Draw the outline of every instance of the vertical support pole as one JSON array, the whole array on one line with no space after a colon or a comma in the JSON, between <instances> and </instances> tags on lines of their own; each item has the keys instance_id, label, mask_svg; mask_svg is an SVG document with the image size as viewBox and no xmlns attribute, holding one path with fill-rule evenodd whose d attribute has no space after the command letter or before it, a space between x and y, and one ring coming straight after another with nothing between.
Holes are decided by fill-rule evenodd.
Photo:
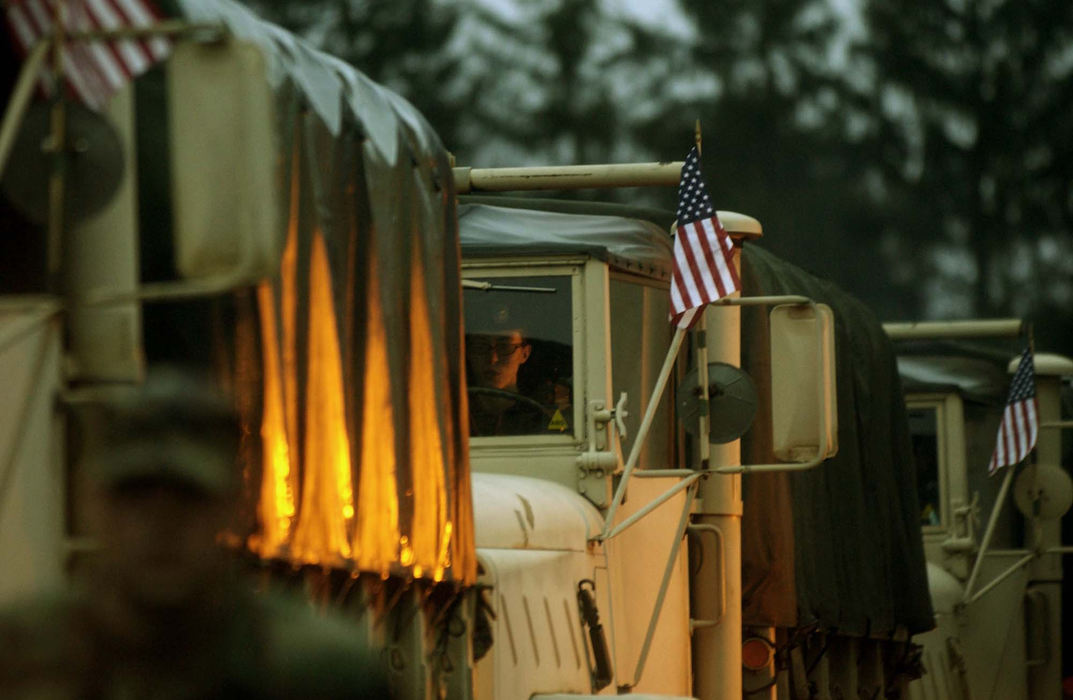
<instances>
[{"instance_id":1,"label":"vertical support pole","mask_svg":"<svg viewBox=\"0 0 1073 700\"><path fill-rule=\"evenodd\" d=\"M726 607L720 625L695 629L693 637L694 694L702 700L739 700L742 696L741 635L742 622L741 611L741 475L714 475L703 482L699 491L701 504L694 518L694 523L715 525L724 533L725 555L724 579ZM714 538L695 538L695 545L703 548L703 566L691 579L691 617L698 619L714 619L722 602L716 599L721 588L713 578L718 575ZM707 325L705 332L709 359L739 366L741 353L740 327L740 307L728 306L710 311L714 323ZM728 444L711 446L710 458L713 467L741 465L740 440ZM737 248L734 263L740 269L740 248ZM709 442L706 430L701 436L702 443Z\"/></svg>"},{"instance_id":2,"label":"vertical support pole","mask_svg":"<svg viewBox=\"0 0 1073 700\"><path fill-rule=\"evenodd\" d=\"M1040 634L1046 633L1045 647L1047 654L1044 662L1028 667L1028 700L1049 700L1055 697L1062 678L1062 585L1063 571L1061 554L1042 554L1029 568L1029 589L1041 593L1047 601L1046 612L1048 623L1045 630L1036 630ZM1054 422L1062 420L1060 395L1062 375L1070 373L1071 368L1068 361L1060 361L1052 356L1044 355L1036 360L1039 423ZM1036 452L1036 465L1061 466L1061 429L1043 429L1039 431ZM1026 527L1026 547L1038 546L1043 550L1061 545L1061 519L1040 522L1038 529Z\"/></svg>"},{"instance_id":3,"label":"vertical support pole","mask_svg":"<svg viewBox=\"0 0 1073 700\"><path fill-rule=\"evenodd\" d=\"M64 292L74 299L106 289L112 292L135 294L139 285L138 211L134 102L133 85L127 84L113 96L106 111L118 133L124 156L124 173L114 198L98 212L82 221L69 223L62 241ZM68 336L71 377L83 381L140 381L144 373L141 304L134 300L105 306L71 305L68 312Z\"/></svg>"}]
</instances>

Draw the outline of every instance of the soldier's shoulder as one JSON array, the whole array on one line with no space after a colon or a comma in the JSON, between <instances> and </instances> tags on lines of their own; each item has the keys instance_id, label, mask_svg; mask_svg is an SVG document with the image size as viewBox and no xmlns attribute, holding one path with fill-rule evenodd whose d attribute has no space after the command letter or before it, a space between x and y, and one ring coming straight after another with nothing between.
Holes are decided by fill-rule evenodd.
<instances>
[{"instance_id":1,"label":"soldier's shoulder","mask_svg":"<svg viewBox=\"0 0 1073 700\"><path fill-rule=\"evenodd\" d=\"M57 591L0 604L0 633L9 638L14 636L25 635L28 639L40 637L53 637L57 631L81 624L84 617L84 599L79 595L64 591ZM5 648L14 648L9 644Z\"/></svg>"},{"instance_id":2,"label":"soldier's shoulder","mask_svg":"<svg viewBox=\"0 0 1073 700\"><path fill-rule=\"evenodd\" d=\"M86 618L84 600L79 596L62 591L6 604L0 606L0 648L5 650L0 656L0 684L6 685L13 678L26 678L61 670L72 672L79 667L86 650L79 641L86 639Z\"/></svg>"},{"instance_id":3,"label":"soldier's shoulder","mask_svg":"<svg viewBox=\"0 0 1073 700\"><path fill-rule=\"evenodd\" d=\"M305 601L278 594L259 595L259 603L266 626L268 662L278 688L285 695L327 698L389 698L384 668L379 655L363 639L358 626L351 621L316 611Z\"/></svg>"}]
</instances>

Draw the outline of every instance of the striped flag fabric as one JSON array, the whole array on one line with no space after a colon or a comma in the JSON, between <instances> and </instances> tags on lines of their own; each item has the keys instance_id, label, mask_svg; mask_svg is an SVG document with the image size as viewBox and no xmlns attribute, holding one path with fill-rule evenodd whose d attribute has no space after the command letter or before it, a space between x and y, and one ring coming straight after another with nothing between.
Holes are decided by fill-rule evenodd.
<instances>
[{"instance_id":1,"label":"striped flag fabric","mask_svg":"<svg viewBox=\"0 0 1073 700\"><path fill-rule=\"evenodd\" d=\"M989 474L993 474L1001 467L1016 464L1025 459L1036 444L1038 429L1038 409L1036 395L1033 357L1030 348L1026 348L1011 382L1010 391L996 439L996 446L989 465Z\"/></svg>"},{"instance_id":2,"label":"striped flag fabric","mask_svg":"<svg viewBox=\"0 0 1073 700\"><path fill-rule=\"evenodd\" d=\"M62 54L64 81L74 97L91 109L100 110L118 89L168 56L171 48L170 40L158 36L109 41L99 40L71 40L64 43ZM62 6L62 23L65 35L144 27L156 24L163 16L149 0L4 0L5 14L16 44L25 55L40 41L53 33L56 24L58 1ZM50 84L43 80L42 85L46 93L52 92Z\"/></svg>"},{"instance_id":3,"label":"striped flag fabric","mask_svg":"<svg viewBox=\"0 0 1073 700\"><path fill-rule=\"evenodd\" d=\"M704 306L738 291L741 287L738 275L733 263L733 242L719 220L701 176L698 149L694 146L686 157L681 173L678 193L677 224L674 245L674 267L670 286L671 306L671 317L678 327L687 330L696 323Z\"/></svg>"}]
</instances>

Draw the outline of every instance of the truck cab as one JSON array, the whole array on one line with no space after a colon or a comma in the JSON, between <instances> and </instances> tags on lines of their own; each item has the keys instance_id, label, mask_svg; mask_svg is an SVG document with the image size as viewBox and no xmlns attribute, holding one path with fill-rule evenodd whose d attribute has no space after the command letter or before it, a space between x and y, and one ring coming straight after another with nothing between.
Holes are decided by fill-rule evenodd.
<instances>
[{"instance_id":1,"label":"truck cab","mask_svg":"<svg viewBox=\"0 0 1073 700\"><path fill-rule=\"evenodd\" d=\"M914 698L1004 697L1013 699L1055 697L1060 682L1062 657L1061 622L1062 579L1060 519L1069 505L1071 481L1060 463L1060 391L1073 369L1070 359L1042 353L1035 358L1037 394L1041 425L1036 453L1023 464L1005 467L992 476L987 471L1008 391L1010 374L1016 369L1015 344L1003 339L968 341L981 328L978 322L950 322L943 330L947 338L901 338L898 363L904 389L913 445L922 534L937 628L920 637L925 675L910 687ZM1014 338L1021 333L1021 322L1012 319L1007 323ZM896 325L890 330L896 340L907 331ZM963 335L957 340L948 339L955 331Z\"/></svg>"},{"instance_id":2,"label":"truck cab","mask_svg":"<svg viewBox=\"0 0 1073 700\"><path fill-rule=\"evenodd\" d=\"M659 578L671 548L684 494L668 502L611 544L597 542L612 493L612 476L622 465L673 331L668 321L670 237L664 228L643 219L510 208L488 204L462 204L459 217L463 256L465 336L470 447L478 559L495 621L493 648L476 666L478 697L525 698L541 693L612 693L633 674L657 593ZM668 695L690 696L689 612L685 552L679 549L652 642L660 651L660 663L649 665L636 688ZM684 435L673 420L673 394L663 396L639 468L668 469L684 464ZM675 478L638 479L620 516L625 519ZM579 605L579 596L593 595L600 622Z\"/></svg>"}]
</instances>

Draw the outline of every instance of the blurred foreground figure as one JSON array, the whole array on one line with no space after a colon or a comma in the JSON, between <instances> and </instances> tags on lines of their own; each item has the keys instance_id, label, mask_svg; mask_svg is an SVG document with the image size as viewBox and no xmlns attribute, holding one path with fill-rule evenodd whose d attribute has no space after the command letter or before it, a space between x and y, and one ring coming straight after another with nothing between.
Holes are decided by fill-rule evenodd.
<instances>
[{"instance_id":1,"label":"blurred foreground figure","mask_svg":"<svg viewBox=\"0 0 1073 700\"><path fill-rule=\"evenodd\" d=\"M355 638L356 630L339 621L317 617L306 603L252 593L249 585L235 574L229 555L215 541L228 524L237 490L238 422L228 403L188 376L170 370L151 375L143 386L101 402L89 411L76 505L99 549L89 558L71 593L56 599L30 602L0 614L0 698L380 698L389 696L374 657Z\"/></svg>"}]
</instances>

